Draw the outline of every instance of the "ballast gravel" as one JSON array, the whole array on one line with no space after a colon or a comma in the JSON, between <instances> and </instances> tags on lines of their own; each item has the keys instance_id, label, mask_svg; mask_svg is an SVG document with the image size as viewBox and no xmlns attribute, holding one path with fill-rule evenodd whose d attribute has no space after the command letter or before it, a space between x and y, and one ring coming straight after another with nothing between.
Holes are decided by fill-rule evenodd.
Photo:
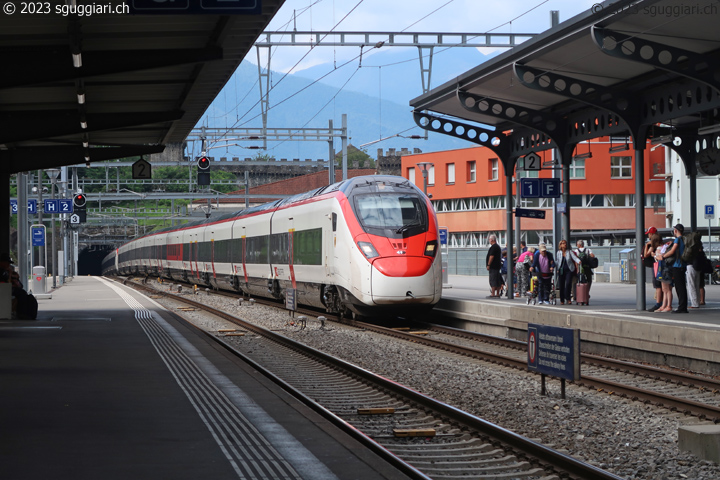
<instances>
[{"instance_id":1,"label":"ballast gravel","mask_svg":"<svg viewBox=\"0 0 720 480\"><path fill-rule=\"evenodd\" d=\"M678 426L685 424L703 423L698 419L567 383L565 400L560 397L560 380L547 379L548 396L540 396L540 379L538 375L438 351L430 348L393 339L328 321L323 329L316 318L308 318L304 330L286 311L247 302L242 305L228 297L203 293L199 294L203 303L284 335L386 377L458 408L627 479L668 480L682 479L703 480L720 480L720 465L699 459L690 453L678 450ZM217 330L232 327L229 323L195 312L178 311L176 302L164 297L156 301L205 330L217 334ZM158 289L167 290L167 286L156 285Z\"/></svg>"}]
</instances>

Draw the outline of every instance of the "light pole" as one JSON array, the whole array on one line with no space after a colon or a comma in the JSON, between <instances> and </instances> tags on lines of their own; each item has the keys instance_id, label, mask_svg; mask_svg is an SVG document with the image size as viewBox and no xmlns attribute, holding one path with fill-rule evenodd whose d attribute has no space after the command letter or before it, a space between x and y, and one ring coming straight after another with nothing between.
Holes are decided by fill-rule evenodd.
<instances>
[{"instance_id":1,"label":"light pole","mask_svg":"<svg viewBox=\"0 0 720 480\"><path fill-rule=\"evenodd\" d=\"M423 178L423 190L426 196L427 196L428 174L429 169L433 167L434 165L433 163L429 162L421 162L417 163L417 165L421 170Z\"/></svg>"},{"instance_id":2,"label":"light pole","mask_svg":"<svg viewBox=\"0 0 720 480\"><path fill-rule=\"evenodd\" d=\"M51 233L52 251L52 273L53 277L52 286L54 290L57 286L56 280L57 276L57 248L55 236L55 216L54 212L51 216L51 227L52 235ZM60 173L59 169L52 168L44 170L49 176L51 183L51 199L55 201L55 190L58 177Z\"/></svg>"}]
</instances>

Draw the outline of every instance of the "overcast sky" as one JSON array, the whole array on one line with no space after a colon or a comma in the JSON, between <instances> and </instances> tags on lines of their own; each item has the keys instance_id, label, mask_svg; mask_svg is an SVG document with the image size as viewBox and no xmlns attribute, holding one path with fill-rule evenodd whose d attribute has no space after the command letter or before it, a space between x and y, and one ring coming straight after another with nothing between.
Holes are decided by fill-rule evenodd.
<instances>
[{"instance_id":1,"label":"overcast sky","mask_svg":"<svg viewBox=\"0 0 720 480\"><path fill-rule=\"evenodd\" d=\"M561 22L589 9L600 0L287 0L269 25L267 31L292 31L294 27L299 31L372 31L413 32L538 33L547 29L550 24L550 10L559 10ZM302 59L301 63L293 69L293 73L321 63L352 59L360 53L358 48L317 48L303 59L310 47L284 47L273 51L272 70L286 72ZM256 62L256 55L248 55L248 61Z\"/></svg>"}]
</instances>

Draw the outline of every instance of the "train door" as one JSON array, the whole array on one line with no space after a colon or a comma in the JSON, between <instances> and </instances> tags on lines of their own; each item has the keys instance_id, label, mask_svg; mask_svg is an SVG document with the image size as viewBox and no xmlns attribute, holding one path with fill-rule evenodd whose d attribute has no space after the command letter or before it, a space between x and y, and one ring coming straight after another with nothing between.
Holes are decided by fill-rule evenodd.
<instances>
[{"instance_id":1,"label":"train door","mask_svg":"<svg viewBox=\"0 0 720 480\"><path fill-rule=\"evenodd\" d=\"M296 284L296 280L294 268L294 231L295 233L294 224L294 218L288 218L288 265L291 284L293 289L297 288Z\"/></svg>"},{"instance_id":2,"label":"train door","mask_svg":"<svg viewBox=\"0 0 720 480\"><path fill-rule=\"evenodd\" d=\"M325 272L326 277L332 277L335 272L335 267L337 260L335 251L337 223L337 213L331 213L328 217L328 225L322 229L324 254Z\"/></svg>"}]
</instances>

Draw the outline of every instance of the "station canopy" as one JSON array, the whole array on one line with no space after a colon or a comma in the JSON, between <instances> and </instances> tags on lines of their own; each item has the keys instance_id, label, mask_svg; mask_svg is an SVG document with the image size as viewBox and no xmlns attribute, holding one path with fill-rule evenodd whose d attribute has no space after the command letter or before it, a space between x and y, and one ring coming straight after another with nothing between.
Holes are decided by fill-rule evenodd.
<instances>
[{"instance_id":1,"label":"station canopy","mask_svg":"<svg viewBox=\"0 0 720 480\"><path fill-rule=\"evenodd\" d=\"M0 58L4 67L0 70L0 172L5 174L162 152L166 145L182 143L229 79L284 0L262 0L260 10L250 14L153 14L93 13L82 15L65 15L55 8L86 2L9 2L17 8L14 14L0 13ZM50 8L48 12L22 13L21 8ZM160 5L148 1L128 0L126 4ZM107 1L96 4L117 7L121 2ZM200 0L191 0L190 4L201 4Z\"/></svg>"},{"instance_id":2,"label":"station canopy","mask_svg":"<svg viewBox=\"0 0 720 480\"><path fill-rule=\"evenodd\" d=\"M493 149L512 175L516 158L531 152L557 147L563 162L568 165L578 142L602 136L631 136L637 148L643 148L647 138L654 137L678 150L689 169L694 165L694 156L705 147L717 149L720 100L720 37L717 32L720 19L720 0L700 0L689 3L677 0L620 0L597 4L585 12L564 22L411 101L416 123L427 130L461 138ZM683 148L671 143L678 134L684 139ZM699 138L698 148L689 152Z\"/></svg>"}]
</instances>

